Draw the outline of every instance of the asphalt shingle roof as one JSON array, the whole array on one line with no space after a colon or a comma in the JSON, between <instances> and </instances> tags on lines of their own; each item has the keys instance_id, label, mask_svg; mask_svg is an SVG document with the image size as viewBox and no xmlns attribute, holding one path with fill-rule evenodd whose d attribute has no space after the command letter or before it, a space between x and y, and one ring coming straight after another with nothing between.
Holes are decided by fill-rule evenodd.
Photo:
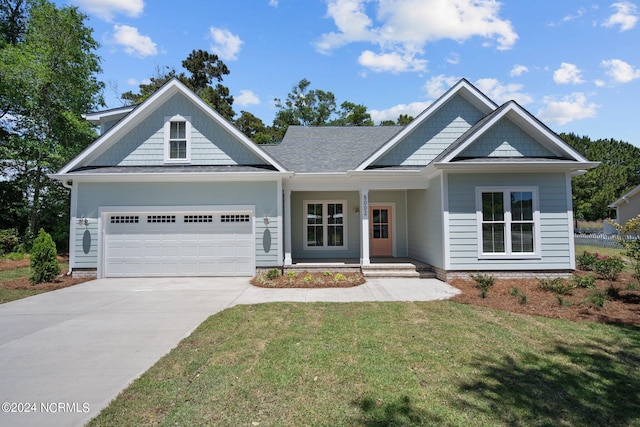
<instances>
[{"instance_id":1,"label":"asphalt shingle roof","mask_svg":"<svg viewBox=\"0 0 640 427\"><path fill-rule=\"evenodd\" d=\"M289 170L299 173L344 172L354 169L379 148L402 130L404 126L371 126L337 127L326 126L318 127L290 126L282 142L276 145L266 145L260 146Z\"/></svg>"}]
</instances>

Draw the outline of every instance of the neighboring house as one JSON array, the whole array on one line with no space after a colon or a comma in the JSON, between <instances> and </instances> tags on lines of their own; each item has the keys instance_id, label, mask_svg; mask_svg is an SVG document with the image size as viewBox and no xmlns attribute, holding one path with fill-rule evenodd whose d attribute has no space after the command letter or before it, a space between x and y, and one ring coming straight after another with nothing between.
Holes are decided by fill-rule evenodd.
<instances>
[{"instance_id":1,"label":"neighboring house","mask_svg":"<svg viewBox=\"0 0 640 427\"><path fill-rule=\"evenodd\" d=\"M52 177L71 189L70 267L73 273L101 277L151 276L198 276L253 275L257 269L287 266L304 261L354 261L363 267L391 257L412 259L431 265L441 280L479 270L504 275L564 274L574 269L571 175L595 166L514 101L498 106L466 80L461 80L406 127L290 127L281 145L257 146L175 78L138 106L88 114L87 119L102 127L101 137Z\"/></svg>"},{"instance_id":2,"label":"neighboring house","mask_svg":"<svg viewBox=\"0 0 640 427\"><path fill-rule=\"evenodd\" d=\"M616 224L624 225L627 221L640 215L640 185L638 185L608 206L616 210Z\"/></svg>"}]
</instances>

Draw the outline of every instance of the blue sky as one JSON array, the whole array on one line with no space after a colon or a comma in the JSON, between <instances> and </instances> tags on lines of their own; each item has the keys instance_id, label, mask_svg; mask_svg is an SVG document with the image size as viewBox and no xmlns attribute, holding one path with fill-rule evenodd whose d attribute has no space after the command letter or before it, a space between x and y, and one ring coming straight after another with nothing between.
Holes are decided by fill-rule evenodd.
<instances>
[{"instance_id":1,"label":"blue sky","mask_svg":"<svg viewBox=\"0 0 640 427\"><path fill-rule=\"evenodd\" d=\"M94 38L99 41L108 107L121 106L118 93L137 89L139 83L156 74L157 67L169 66L181 70L181 62L195 48L216 53L227 65L232 73L222 81L235 97L234 111L247 110L271 125L275 112L273 98L284 98L303 77L311 81L311 88L334 92L338 102L349 101L367 106L376 124L385 119L396 119L400 113L415 116L460 78L465 77L499 104L514 99L557 132L573 132L593 138L615 138L640 146L640 9L638 1L516 0L220 0L172 2L161 0L56 0L57 5L74 4L89 16L88 25L94 29Z\"/></svg>"}]
</instances>

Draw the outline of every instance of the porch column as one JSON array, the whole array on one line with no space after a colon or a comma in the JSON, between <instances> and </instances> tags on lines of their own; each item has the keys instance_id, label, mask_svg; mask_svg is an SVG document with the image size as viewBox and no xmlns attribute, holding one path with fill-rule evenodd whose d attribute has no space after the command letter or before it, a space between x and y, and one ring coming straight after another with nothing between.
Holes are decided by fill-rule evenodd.
<instances>
[{"instance_id":1,"label":"porch column","mask_svg":"<svg viewBox=\"0 0 640 427\"><path fill-rule=\"evenodd\" d=\"M361 265L370 265L369 235L369 207L368 196L369 188L362 188L360 191L360 207L361 233L361 257L360 261Z\"/></svg>"},{"instance_id":2,"label":"porch column","mask_svg":"<svg viewBox=\"0 0 640 427\"><path fill-rule=\"evenodd\" d=\"M291 242L291 190L286 189L284 192L284 265L292 265Z\"/></svg>"}]
</instances>

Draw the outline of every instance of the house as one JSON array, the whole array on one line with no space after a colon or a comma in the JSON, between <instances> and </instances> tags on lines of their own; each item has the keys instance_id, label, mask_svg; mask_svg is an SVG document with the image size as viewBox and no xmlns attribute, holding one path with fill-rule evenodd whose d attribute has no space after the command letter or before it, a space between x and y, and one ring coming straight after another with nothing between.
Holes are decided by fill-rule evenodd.
<instances>
[{"instance_id":1,"label":"house","mask_svg":"<svg viewBox=\"0 0 640 427\"><path fill-rule=\"evenodd\" d=\"M627 221L640 215L640 185L638 185L608 206L616 210L616 224L624 225Z\"/></svg>"},{"instance_id":2,"label":"house","mask_svg":"<svg viewBox=\"0 0 640 427\"><path fill-rule=\"evenodd\" d=\"M290 127L281 145L257 146L175 78L139 105L89 114L85 117L102 129L97 140L53 176L71 189L70 264L73 274L103 277L151 276L252 276L257 269L292 266L297 263L353 260L363 268L389 258L407 258L429 264L440 280L479 271L508 276L565 274L574 269L571 175L598 165L586 159L514 101L498 106L464 78L405 127Z\"/></svg>"}]
</instances>

